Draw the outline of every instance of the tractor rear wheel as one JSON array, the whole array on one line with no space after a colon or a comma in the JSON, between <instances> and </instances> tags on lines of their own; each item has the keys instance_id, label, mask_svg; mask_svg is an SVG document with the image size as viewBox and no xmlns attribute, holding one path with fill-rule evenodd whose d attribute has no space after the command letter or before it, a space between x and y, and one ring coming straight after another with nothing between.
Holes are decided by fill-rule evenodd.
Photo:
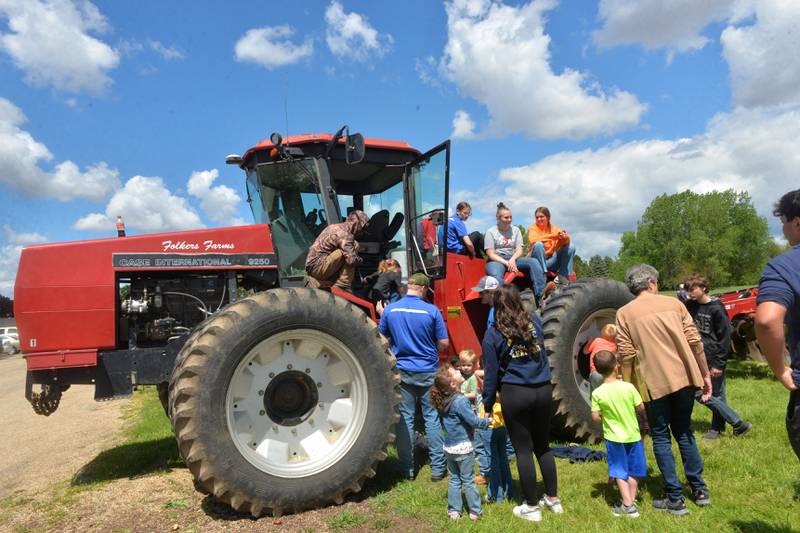
<instances>
[{"instance_id":1,"label":"tractor rear wheel","mask_svg":"<svg viewBox=\"0 0 800 533\"><path fill-rule=\"evenodd\" d=\"M600 331L604 325L615 322L616 311L632 299L632 295L623 284L606 278L587 278L574 281L547 299L541 313L543 323L544 339L550 362L552 373L554 408L553 429L555 434L568 440L598 442L602 437L601 425L591 420L588 356L583 353L583 348L589 340L600 335Z\"/></svg>"},{"instance_id":2,"label":"tractor rear wheel","mask_svg":"<svg viewBox=\"0 0 800 533\"><path fill-rule=\"evenodd\" d=\"M364 313L345 300L318 289L275 289L238 301L203 323L198 334L180 351L170 384L170 414L179 449L198 485L239 512L248 512L256 517L269 513L278 515L342 502L347 493L360 491L365 480L375 475L375 464L386 457L385 448L392 441L399 380L388 344Z\"/></svg>"}]
</instances>

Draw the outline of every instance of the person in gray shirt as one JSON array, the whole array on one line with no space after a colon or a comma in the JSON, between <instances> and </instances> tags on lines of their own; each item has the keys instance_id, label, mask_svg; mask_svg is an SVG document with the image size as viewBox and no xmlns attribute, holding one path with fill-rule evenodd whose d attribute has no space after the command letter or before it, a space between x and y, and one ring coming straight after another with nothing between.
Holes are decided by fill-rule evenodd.
<instances>
[{"instance_id":1,"label":"person in gray shirt","mask_svg":"<svg viewBox=\"0 0 800 533\"><path fill-rule=\"evenodd\" d=\"M500 202L497 206L496 218L498 223L487 230L484 239L484 247L489 260L486 266L487 275L494 277L500 284L504 283L504 275L508 272L516 273L520 271L528 275L534 295L538 305L544 290L545 274L542 270L541 263L529 257L522 257L523 245L523 238L519 228L512 224L513 219L511 211L504 203Z\"/></svg>"}]
</instances>

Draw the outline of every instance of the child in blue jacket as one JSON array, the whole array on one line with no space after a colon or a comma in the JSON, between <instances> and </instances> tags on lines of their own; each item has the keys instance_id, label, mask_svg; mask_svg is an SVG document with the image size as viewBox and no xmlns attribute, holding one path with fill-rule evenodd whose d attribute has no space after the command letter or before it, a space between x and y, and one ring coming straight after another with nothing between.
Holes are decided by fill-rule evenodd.
<instances>
[{"instance_id":1,"label":"child in blue jacket","mask_svg":"<svg viewBox=\"0 0 800 533\"><path fill-rule=\"evenodd\" d=\"M445 436L443 448L446 454L447 466L450 476L448 492L448 514L451 519L457 520L461 517L462 505L462 489L466 498L470 520L477 520L482 511L480 496L475 481L474 463L473 432L475 428L486 429L490 423L489 419L479 418L473 409L471 402L459 390L464 379L460 372L450 365L443 365L437 371L430 394L431 402L438 411L442 420Z\"/></svg>"}]
</instances>

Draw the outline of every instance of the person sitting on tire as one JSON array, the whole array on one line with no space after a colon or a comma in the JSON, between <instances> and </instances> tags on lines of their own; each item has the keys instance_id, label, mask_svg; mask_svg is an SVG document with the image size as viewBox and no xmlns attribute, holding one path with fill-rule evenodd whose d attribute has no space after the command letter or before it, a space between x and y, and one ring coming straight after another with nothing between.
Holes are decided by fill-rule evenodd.
<instances>
[{"instance_id":1,"label":"person sitting on tire","mask_svg":"<svg viewBox=\"0 0 800 533\"><path fill-rule=\"evenodd\" d=\"M573 271L573 261L575 254L575 248L570 239L568 233L550 222L551 216L548 207L540 206L535 210L535 222L528 228L528 238L530 246L529 256L539 261L544 276L547 271L556 271L560 282L564 284L569 283L569 277Z\"/></svg>"},{"instance_id":2,"label":"person sitting on tire","mask_svg":"<svg viewBox=\"0 0 800 533\"><path fill-rule=\"evenodd\" d=\"M484 244L484 237L477 231L467 234L466 221L471 215L471 207L469 203L465 201L460 201L456 207L456 213L448 218L448 225L446 243L447 251L462 255L466 255L472 258L478 257L483 250ZM439 241L441 243L445 240L440 236Z\"/></svg>"},{"instance_id":3,"label":"person sitting on tire","mask_svg":"<svg viewBox=\"0 0 800 533\"><path fill-rule=\"evenodd\" d=\"M396 445L403 476L412 480L416 475L414 465L412 445L414 432L414 421L417 404L421 404L422 414L425 424L431 471L431 481L441 481L445 475L445 460L439 415L430 400L430 391L439 363L438 352L447 349L449 342L445 324L439 309L423 299L429 287L429 280L424 274L418 273L409 277L406 296L383 309L380 322L380 332L389 339L392 351L396 358L400 377L401 400L399 406L400 419L397 424Z\"/></svg>"},{"instance_id":4,"label":"person sitting on tire","mask_svg":"<svg viewBox=\"0 0 800 533\"><path fill-rule=\"evenodd\" d=\"M601 351L608 351L616 355L617 351L616 339L617 333L615 324L608 323L601 330L601 335L591 340L583 350L589 354L589 363L590 373L589 377L590 387L590 393L603 384L604 376L596 369L594 360L596 355Z\"/></svg>"},{"instance_id":5,"label":"person sitting on tire","mask_svg":"<svg viewBox=\"0 0 800 533\"><path fill-rule=\"evenodd\" d=\"M310 248L306 261L306 269L308 276L316 280L321 288L333 286L346 291L350 291L356 267L363 260L357 255L358 245L354 238L369 224L369 216L361 210L352 210L343 222L330 225L321 232Z\"/></svg>"},{"instance_id":6,"label":"person sitting on tire","mask_svg":"<svg viewBox=\"0 0 800 533\"><path fill-rule=\"evenodd\" d=\"M512 211L501 201L497 206L496 218L497 224L487 230L484 240L485 251L489 259L486 266L486 273L502 284L505 273L522 271L528 274L533 292L537 303L541 300L545 287L545 276L541 261L527 257L522 257L523 239L519 228L512 224Z\"/></svg>"}]
</instances>

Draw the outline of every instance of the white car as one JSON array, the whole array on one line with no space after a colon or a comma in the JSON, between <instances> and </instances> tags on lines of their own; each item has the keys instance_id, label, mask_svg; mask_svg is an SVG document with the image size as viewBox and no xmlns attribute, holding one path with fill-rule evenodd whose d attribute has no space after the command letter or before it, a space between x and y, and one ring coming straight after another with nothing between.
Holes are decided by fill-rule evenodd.
<instances>
[{"instance_id":1,"label":"white car","mask_svg":"<svg viewBox=\"0 0 800 533\"><path fill-rule=\"evenodd\" d=\"M19 338L15 335L4 334L6 335L0 335L0 345L2 346L0 353L5 354L17 354L20 350Z\"/></svg>"}]
</instances>

